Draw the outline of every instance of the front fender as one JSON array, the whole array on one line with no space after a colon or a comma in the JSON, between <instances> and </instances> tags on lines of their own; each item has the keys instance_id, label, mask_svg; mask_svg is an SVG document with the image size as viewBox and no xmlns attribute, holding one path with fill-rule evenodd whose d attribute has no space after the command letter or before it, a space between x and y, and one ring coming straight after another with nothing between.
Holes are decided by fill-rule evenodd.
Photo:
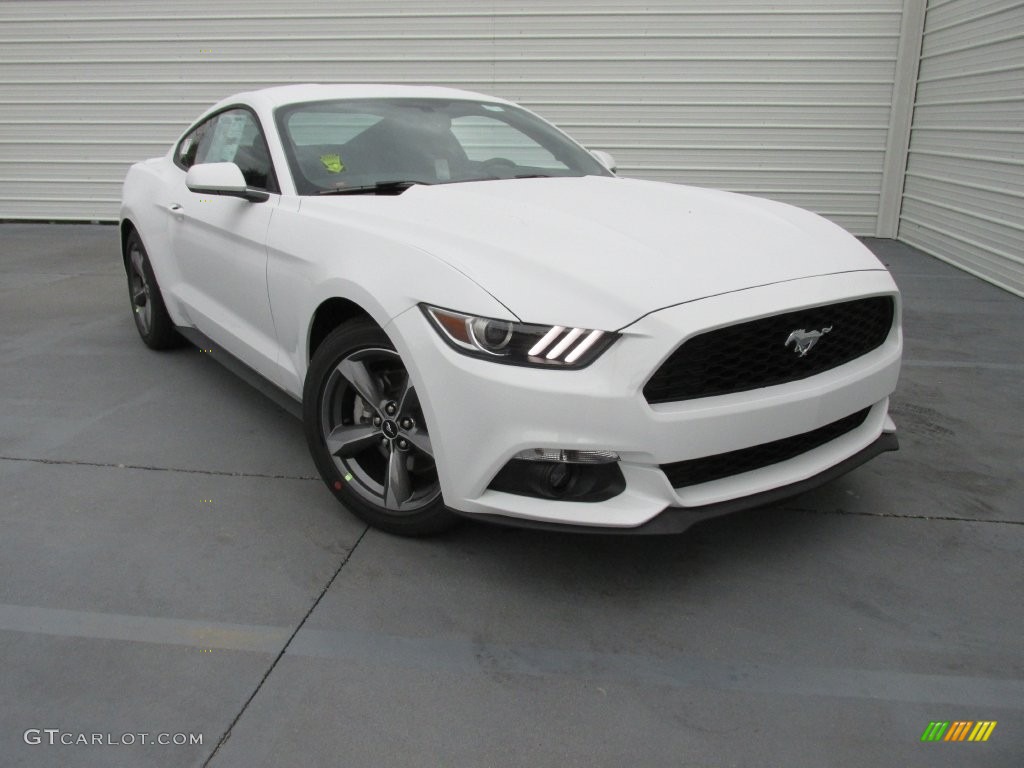
<instances>
[{"instance_id":1,"label":"front fender","mask_svg":"<svg viewBox=\"0 0 1024 768\"><path fill-rule=\"evenodd\" d=\"M362 229L350 221L342 223L331 219L301 215L297 208L276 211L268 236L268 289L283 363L291 380L286 388L300 397L308 363L307 354L309 335L315 312L323 302L333 298L345 299L358 305L379 325L391 334L396 332L389 326L394 318L422 301L485 316L514 320L516 316L469 278L433 255L394 236Z\"/></svg>"},{"instance_id":2,"label":"front fender","mask_svg":"<svg viewBox=\"0 0 1024 768\"><path fill-rule=\"evenodd\" d=\"M131 165L122 187L122 200L120 208L120 226L122 230L127 222L138 232L146 251L168 312L176 325L191 325L187 315L176 298L182 279L181 273L173 256L171 223L167 208L170 197L168 193L171 172L166 158L155 158Z\"/></svg>"}]
</instances>

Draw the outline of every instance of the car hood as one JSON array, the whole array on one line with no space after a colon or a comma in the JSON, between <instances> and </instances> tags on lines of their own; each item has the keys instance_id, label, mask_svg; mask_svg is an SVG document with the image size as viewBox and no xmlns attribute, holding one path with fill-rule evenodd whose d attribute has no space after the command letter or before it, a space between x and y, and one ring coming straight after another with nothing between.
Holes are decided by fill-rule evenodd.
<instances>
[{"instance_id":1,"label":"car hood","mask_svg":"<svg viewBox=\"0 0 1024 768\"><path fill-rule=\"evenodd\" d=\"M837 225L801 209L764 199L681 185L610 177L582 177L488 181L413 187L398 196L330 197L310 201L316 209L360 213L359 222L433 254L472 279L525 322L618 330L657 309L751 287L833 273L885 269L869 250Z\"/></svg>"}]
</instances>

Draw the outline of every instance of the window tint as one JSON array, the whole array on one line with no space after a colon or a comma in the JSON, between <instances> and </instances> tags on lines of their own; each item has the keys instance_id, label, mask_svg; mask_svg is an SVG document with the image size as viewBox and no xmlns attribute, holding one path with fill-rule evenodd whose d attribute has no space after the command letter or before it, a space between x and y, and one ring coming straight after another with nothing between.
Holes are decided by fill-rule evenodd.
<instances>
[{"instance_id":1,"label":"window tint","mask_svg":"<svg viewBox=\"0 0 1024 768\"><path fill-rule=\"evenodd\" d=\"M274 192L278 190L267 146L258 122L253 114L244 109L232 109L221 113L199 125L180 142L176 156L176 163L186 170L196 163L233 162L240 168L248 186Z\"/></svg>"}]
</instances>

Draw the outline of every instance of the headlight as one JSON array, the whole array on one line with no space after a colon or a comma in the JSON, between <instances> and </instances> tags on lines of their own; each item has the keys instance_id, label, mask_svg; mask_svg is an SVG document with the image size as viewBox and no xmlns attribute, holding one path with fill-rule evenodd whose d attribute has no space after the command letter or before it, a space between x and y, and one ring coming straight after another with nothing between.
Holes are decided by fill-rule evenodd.
<instances>
[{"instance_id":1,"label":"headlight","mask_svg":"<svg viewBox=\"0 0 1024 768\"><path fill-rule=\"evenodd\" d=\"M568 369L577 369L589 365L618 338L618 334L599 330L530 324L468 315L427 305L421 305L423 311L444 339L454 348L464 354L507 364Z\"/></svg>"}]
</instances>

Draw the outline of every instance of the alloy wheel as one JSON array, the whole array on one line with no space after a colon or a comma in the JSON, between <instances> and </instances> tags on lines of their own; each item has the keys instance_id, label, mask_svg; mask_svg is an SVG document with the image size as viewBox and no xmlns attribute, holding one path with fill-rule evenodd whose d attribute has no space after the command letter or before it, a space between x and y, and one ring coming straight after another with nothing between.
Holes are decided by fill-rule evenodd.
<instances>
[{"instance_id":1,"label":"alloy wheel","mask_svg":"<svg viewBox=\"0 0 1024 768\"><path fill-rule=\"evenodd\" d=\"M410 515L438 500L440 490L431 444L416 391L399 356L395 351L383 348L367 348L350 353L338 362L326 379L320 404L320 430L328 451L346 484L366 501L392 515Z\"/></svg>"}]
</instances>

